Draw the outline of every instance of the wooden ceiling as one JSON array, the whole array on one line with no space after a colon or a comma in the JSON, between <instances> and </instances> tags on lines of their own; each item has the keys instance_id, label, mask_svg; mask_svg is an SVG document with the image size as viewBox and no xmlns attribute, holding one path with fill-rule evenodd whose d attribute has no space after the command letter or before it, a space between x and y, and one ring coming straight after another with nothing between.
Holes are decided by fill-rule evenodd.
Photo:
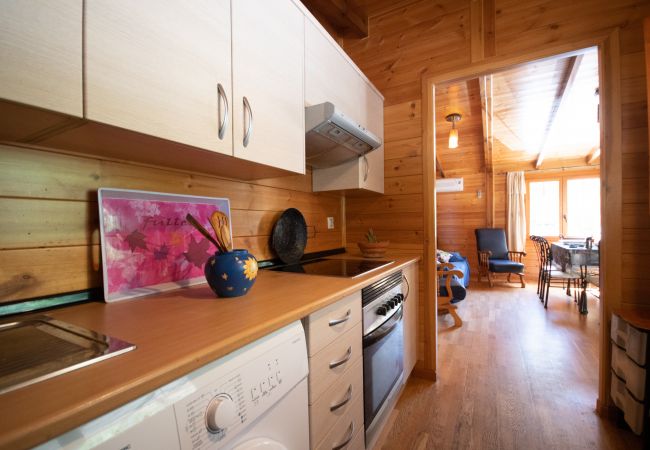
<instances>
[{"instance_id":1,"label":"wooden ceiling","mask_svg":"<svg viewBox=\"0 0 650 450\"><path fill-rule=\"evenodd\" d=\"M438 175L461 176L473 168L493 168L497 171L524 170L595 165L599 163L600 150L599 145L598 97L595 93L598 83L597 51L593 49L577 55L534 62L505 71L470 80L436 86L436 117L438 164L444 170ZM461 113L462 119L457 125L459 132L459 148L449 150L447 142L450 125L444 118L450 113ZM478 161L482 154L483 162Z\"/></svg>"},{"instance_id":2,"label":"wooden ceiling","mask_svg":"<svg viewBox=\"0 0 650 450\"><path fill-rule=\"evenodd\" d=\"M580 55L536 62L492 75L492 88L493 158L500 165L523 162L542 169L547 161L587 162L588 157L599 147L598 97L595 93L598 83L598 72L597 53L595 49Z\"/></svg>"},{"instance_id":3,"label":"wooden ceiling","mask_svg":"<svg viewBox=\"0 0 650 450\"><path fill-rule=\"evenodd\" d=\"M302 0L303 3L318 20L333 34L335 38L366 38L368 35L368 18L382 15L403 7L416 1L417 0Z\"/></svg>"}]
</instances>

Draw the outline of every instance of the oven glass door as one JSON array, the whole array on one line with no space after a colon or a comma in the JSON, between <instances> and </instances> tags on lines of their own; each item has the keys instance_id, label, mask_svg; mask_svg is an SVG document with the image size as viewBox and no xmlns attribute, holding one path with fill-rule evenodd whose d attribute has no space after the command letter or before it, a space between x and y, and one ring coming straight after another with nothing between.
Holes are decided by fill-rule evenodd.
<instances>
[{"instance_id":1,"label":"oven glass door","mask_svg":"<svg viewBox=\"0 0 650 450\"><path fill-rule=\"evenodd\" d=\"M370 427L374 418L377 414L403 373L403 341L402 306L398 311L386 322L363 338L364 390L364 420L366 430Z\"/></svg>"}]
</instances>

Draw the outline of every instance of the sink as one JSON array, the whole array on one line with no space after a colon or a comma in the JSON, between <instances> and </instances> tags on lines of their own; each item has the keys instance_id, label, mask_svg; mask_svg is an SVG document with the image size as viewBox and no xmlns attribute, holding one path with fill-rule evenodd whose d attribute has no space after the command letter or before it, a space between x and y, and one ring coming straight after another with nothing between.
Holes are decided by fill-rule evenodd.
<instances>
[{"instance_id":1,"label":"sink","mask_svg":"<svg viewBox=\"0 0 650 450\"><path fill-rule=\"evenodd\" d=\"M137 348L133 344L42 315L0 324L0 394L4 393L78 369Z\"/></svg>"}]
</instances>

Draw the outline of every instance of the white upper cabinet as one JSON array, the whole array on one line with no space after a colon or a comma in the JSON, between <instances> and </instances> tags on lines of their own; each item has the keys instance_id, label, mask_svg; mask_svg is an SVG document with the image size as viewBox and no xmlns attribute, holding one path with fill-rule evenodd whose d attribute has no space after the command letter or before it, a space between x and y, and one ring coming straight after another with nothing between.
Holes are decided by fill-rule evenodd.
<instances>
[{"instance_id":1,"label":"white upper cabinet","mask_svg":"<svg viewBox=\"0 0 650 450\"><path fill-rule=\"evenodd\" d=\"M82 16L83 4L81 0L1 0L0 9L0 98L12 101L79 117L83 116L82 61Z\"/></svg>"},{"instance_id":2,"label":"white upper cabinet","mask_svg":"<svg viewBox=\"0 0 650 450\"><path fill-rule=\"evenodd\" d=\"M343 50L328 37L323 29L307 17L305 21L305 102L306 106L327 102L333 103L338 109L383 140L383 99L366 80L344 54ZM384 151L382 146L362 157L331 168L313 169L313 190L318 191L361 189L380 193L384 193Z\"/></svg>"},{"instance_id":3,"label":"white upper cabinet","mask_svg":"<svg viewBox=\"0 0 650 450\"><path fill-rule=\"evenodd\" d=\"M233 68L234 88L233 93L234 153L236 157L305 174L304 71L304 25L302 12L289 0L234 0L232 4L233 42Z\"/></svg>"},{"instance_id":4,"label":"white upper cabinet","mask_svg":"<svg viewBox=\"0 0 650 450\"><path fill-rule=\"evenodd\" d=\"M180 2L173 0L86 0L86 111L88 119L225 154L232 155L231 113L226 105L232 106L230 0L195 0L191 2Z\"/></svg>"}]
</instances>

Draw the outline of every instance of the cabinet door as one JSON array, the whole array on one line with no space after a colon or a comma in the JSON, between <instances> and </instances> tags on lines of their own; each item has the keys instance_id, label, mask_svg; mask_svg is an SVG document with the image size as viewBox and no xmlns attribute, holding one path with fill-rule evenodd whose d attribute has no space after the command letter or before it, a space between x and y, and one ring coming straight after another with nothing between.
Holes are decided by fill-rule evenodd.
<instances>
[{"instance_id":1,"label":"cabinet door","mask_svg":"<svg viewBox=\"0 0 650 450\"><path fill-rule=\"evenodd\" d=\"M331 102L346 115L367 128L364 111L363 96L363 91L365 84L356 69L345 57L342 53L342 49L334 44L328 37L324 35L325 31L321 29L310 20L305 18L305 101L307 105L313 105L325 102Z\"/></svg>"},{"instance_id":2,"label":"cabinet door","mask_svg":"<svg viewBox=\"0 0 650 450\"><path fill-rule=\"evenodd\" d=\"M229 0L197 0L190 2L166 0L86 0L86 114L89 119L221 153L232 154L232 140L231 127L226 124L225 101L231 102L231 29Z\"/></svg>"},{"instance_id":3,"label":"cabinet door","mask_svg":"<svg viewBox=\"0 0 650 450\"><path fill-rule=\"evenodd\" d=\"M83 115L82 84L82 8L83 4L81 0L29 0L3 0L0 4L2 10L0 15L0 98L80 117Z\"/></svg>"},{"instance_id":4,"label":"cabinet door","mask_svg":"<svg viewBox=\"0 0 650 450\"><path fill-rule=\"evenodd\" d=\"M384 193L384 146L383 145L367 154L366 159L361 161L360 170L360 187L367 190L380 193ZM379 137L383 143L384 130L383 109L383 100L369 85L365 84L365 96L364 100L365 114L368 129Z\"/></svg>"},{"instance_id":5,"label":"cabinet door","mask_svg":"<svg viewBox=\"0 0 650 450\"><path fill-rule=\"evenodd\" d=\"M403 304L404 306L404 381L405 383L417 361L417 350L418 342L417 337L419 296L418 263L414 263L404 268L403 273L407 281L403 286L403 290L408 288L408 296Z\"/></svg>"},{"instance_id":6,"label":"cabinet door","mask_svg":"<svg viewBox=\"0 0 650 450\"><path fill-rule=\"evenodd\" d=\"M234 152L236 157L300 173L305 173L304 88L304 26L302 12L289 0L236 0L232 5L233 47L233 70L234 88L233 92Z\"/></svg>"}]
</instances>

